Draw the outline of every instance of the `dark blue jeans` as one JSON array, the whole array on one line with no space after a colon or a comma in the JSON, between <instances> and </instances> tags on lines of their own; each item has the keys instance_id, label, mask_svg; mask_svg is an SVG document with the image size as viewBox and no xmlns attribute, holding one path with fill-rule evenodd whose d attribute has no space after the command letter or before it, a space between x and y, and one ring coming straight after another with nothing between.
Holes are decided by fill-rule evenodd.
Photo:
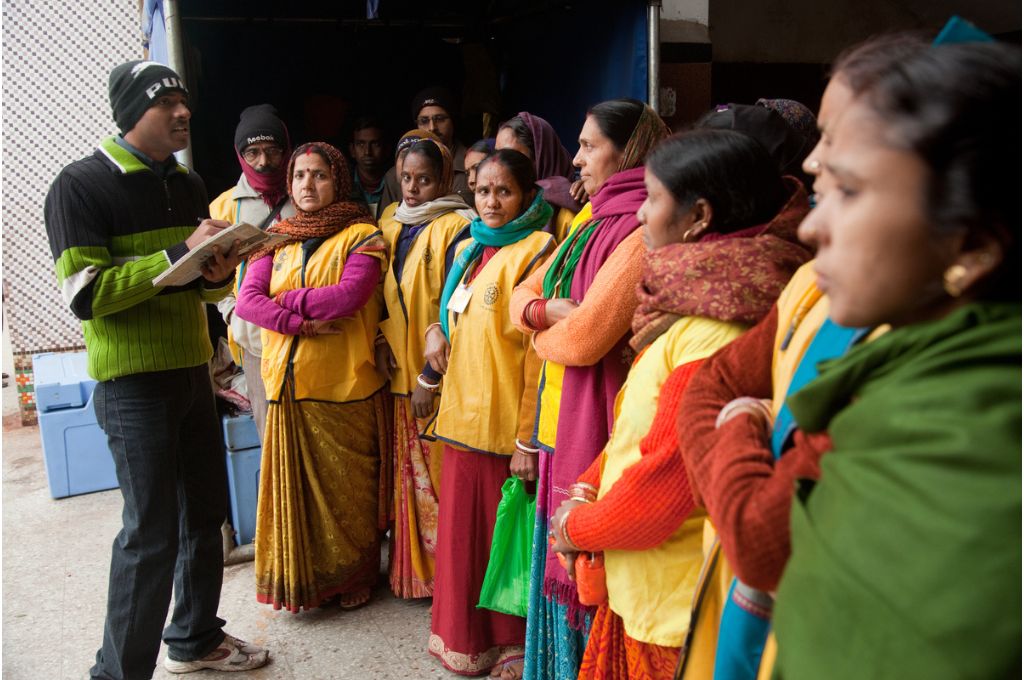
<instances>
[{"instance_id":1,"label":"dark blue jeans","mask_svg":"<svg viewBox=\"0 0 1024 680\"><path fill-rule=\"evenodd\" d=\"M226 473L223 443L206 364L198 367L132 375L98 383L94 399L98 422L107 435L123 499L123 527L113 544L103 644L90 675L102 680L145 680L152 677L174 584L175 602L171 622L163 632L172 659L194 660L209 654L222 641L224 621L217 617L223 574L223 550L220 528L227 512Z\"/></svg>"}]
</instances>

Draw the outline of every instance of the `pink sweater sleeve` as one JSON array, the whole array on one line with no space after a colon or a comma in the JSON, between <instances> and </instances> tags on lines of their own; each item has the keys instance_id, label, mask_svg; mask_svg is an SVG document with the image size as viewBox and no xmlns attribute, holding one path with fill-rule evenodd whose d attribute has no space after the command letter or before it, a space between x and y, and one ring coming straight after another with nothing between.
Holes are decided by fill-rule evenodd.
<instances>
[{"instance_id":1,"label":"pink sweater sleeve","mask_svg":"<svg viewBox=\"0 0 1024 680\"><path fill-rule=\"evenodd\" d=\"M280 298L281 307L306 319L323 320L332 320L352 315L364 306L370 299L380 279L380 262L377 258L363 254L357 253L349 257L345 264L339 284L317 288L303 288L286 291Z\"/></svg>"},{"instance_id":2,"label":"pink sweater sleeve","mask_svg":"<svg viewBox=\"0 0 1024 680\"><path fill-rule=\"evenodd\" d=\"M299 335L303 317L276 304L269 296L269 291L273 261L273 255L268 255L248 265L239 293L235 309L235 314L246 321L267 329L287 335Z\"/></svg>"}]
</instances>

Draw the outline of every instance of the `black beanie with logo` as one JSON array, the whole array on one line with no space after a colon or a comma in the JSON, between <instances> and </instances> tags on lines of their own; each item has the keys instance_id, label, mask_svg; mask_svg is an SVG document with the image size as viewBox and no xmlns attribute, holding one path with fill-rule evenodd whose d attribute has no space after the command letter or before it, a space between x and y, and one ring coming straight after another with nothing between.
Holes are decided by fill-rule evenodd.
<instances>
[{"instance_id":1,"label":"black beanie with logo","mask_svg":"<svg viewBox=\"0 0 1024 680\"><path fill-rule=\"evenodd\" d=\"M289 138L286 126L278 116L275 107L270 104L259 104L245 108L240 115L240 119L235 131L234 144L236 149L240 154L249 145L259 142L274 142L286 151L289 147Z\"/></svg>"},{"instance_id":2,"label":"black beanie with logo","mask_svg":"<svg viewBox=\"0 0 1024 680\"><path fill-rule=\"evenodd\" d=\"M126 133L131 130L150 107L157 102L157 98L171 91L179 92L188 95L188 91L179 75L167 66L158 62L137 60L124 63L114 68L110 73L108 88L113 117L122 133Z\"/></svg>"},{"instance_id":3,"label":"black beanie with logo","mask_svg":"<svg viewBox=\"0 0 1024 680\"><path fill-rule=\"evenodd\" d=\"M412 117L414 121L418 118L420 111L427 106L437 106L443 109L450 117L454 117L457 112L455 109L455 101L451 91L444 87L439 87L435 86L426 88L417 93L412 100L411 109Z\"/></svg>"}]
</instances>

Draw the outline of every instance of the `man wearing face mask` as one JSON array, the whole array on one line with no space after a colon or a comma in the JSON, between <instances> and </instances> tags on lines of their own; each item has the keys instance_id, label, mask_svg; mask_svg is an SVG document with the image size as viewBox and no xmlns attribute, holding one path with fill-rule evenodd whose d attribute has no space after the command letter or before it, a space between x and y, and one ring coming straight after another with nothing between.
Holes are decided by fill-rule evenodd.
<instances>
[{"instance_id":1,"label":"man wearing face mask","mask_svg":"<svg viewBox=\"0 0 1024 680\"><path fill-rule=\"evenodd\" d=\"M295 209L286 192L287 165L292 150L287 128L271 104L258 104L242 110L234 138L234 147L242 172L236 185L225 191L210 204L211 217L232 223L245 222L264 229L281 220L295 215ZM228 327L228 339L234 361L245 371L248 394L261 443L266 418L267 404L260 371L262 349L260 328L234 315L236 295L245 273L245 260L238 268L232 293L218 303L218 309Z\"/></svg>"}]
</instances>

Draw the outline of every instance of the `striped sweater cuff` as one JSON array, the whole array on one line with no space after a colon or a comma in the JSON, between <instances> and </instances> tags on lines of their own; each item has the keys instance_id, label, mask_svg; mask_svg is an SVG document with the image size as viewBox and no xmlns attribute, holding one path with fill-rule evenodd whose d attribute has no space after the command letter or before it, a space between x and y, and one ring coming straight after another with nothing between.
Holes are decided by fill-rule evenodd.
<instances>
[{"instance_id":1,"label":"striped sweater cuff","mask_svg":"<svg viewBox=\"0 0 1024 680\"><path fill-rule=\"evenodd\" d=\"M189 248L185 242L181 242L166 249L165 252L169 261L172 265L182 258L186 254L189 252Z\"/></svg>"}]
</instances>

